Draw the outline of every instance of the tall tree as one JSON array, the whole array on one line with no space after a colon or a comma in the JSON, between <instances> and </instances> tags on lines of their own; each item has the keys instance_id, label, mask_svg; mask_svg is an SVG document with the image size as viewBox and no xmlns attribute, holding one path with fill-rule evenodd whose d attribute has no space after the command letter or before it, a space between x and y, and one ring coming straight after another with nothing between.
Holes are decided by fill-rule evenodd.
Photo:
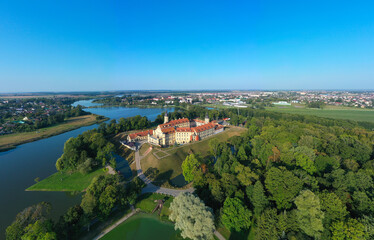
<instances>
[{"instance_id":1,"label":"tall tree","mask_svg":"<svg viewBox=\"0 0 374 240\"><path fill-rule=\"evenodd\" d=\"M250 199L254 207L254 214L258 217L269 204L269 202L265 194L264 188L261 182L259 181L258 181L254 184L252 196L251 195Z\"/></svg>"},{"instance_id":2,"label":"tall tree","mask_svg":"<svg viewBox=\"0 0 374 240\"><path fill-rule=\"evenodd\" d=\"M300 229L304 231L308 235L318 239L321 235L324 229L323 224L324 214L321 209L319 197L309 190L303 190L300 194L295 200L295 203L297 207L297 217L299 224Z\"/></svg>"},{"instance_id":3,"label":"tall tree","mask_svg":"<svg viewBox=\"0 0 374 240\"><path fill-rule=\"evenodd\" d=\"M367 238L367 234L365 231L365 226L361 223L359 222L355 219L350 218L347 222L341 221L333 223L331 228L332 234L332 240L358 240L369 239Z\"/></svg>"},{"instance_id":4,"label":"tall tree","mask_svg":"<svg viewBox=\"0 0 374 240\"><path fill-rule=\"evenodd\" d=\"M219 152L219 146L220 146L219 142L217 138L213 138L213 139L209 141L208 146L209 144L209 149L211 153L214 157L216 159L217 159Z\"/></svg>"},{"instance_id":5,"label":"tall tree","mask_svg":"<svg viewBox=\"0 0 374 240\"><path fill-rule=\"evenodd\" d=\"M221 219L222 223L229 229L234 229L238 231L244 230L249 228L251 224L251 218L252 214L250 210L246 207L245 207L243 202L238 198L234 197L236 198L227 198L224 203L222 210Z\"/></svg>"},{"instance_id":6,"label":"tall tree","mask_svg":"<svg viewBox=\"0 0 374 240\"><path fill-rule=\"evenodd\" d=\"M183 175L186 181L190 182L193 181L194 177L196 173L199 169L201 164L200 163L198 159L194 154L190 154L190 155L186 157L182 164Z\"/></svg>"},{"instance_id":7,"label":"tall tree","mask_svg":"<svg viewBox=\"0 0 374 240\"><path fill-rule=\"evenodd\" d=\"M278 168L272 167L267 173L265 181L265 185L268 190L272 196L271 198L276 202L278 209L287 209L291 207L294 197L298 194L301 189L303 184L302 181L291 172L287 170L283 167Z\"/></svg>"},{"instance_id":8,"label":"tall tree","mask_svg":"<svg viewBox=\"0 0 374 240\"><path fill-rule=\"evenodd\" d=\"M170 219L175 222L175 229L182 230L181 234L183 238L189 238L193 240L207 240L213 238L213 233L215 229L214 224L214 218L211 209L205 206L205 204L197 197L190 193L182 193L175 197L170 206Z\"/></svg>"}]
</instances>

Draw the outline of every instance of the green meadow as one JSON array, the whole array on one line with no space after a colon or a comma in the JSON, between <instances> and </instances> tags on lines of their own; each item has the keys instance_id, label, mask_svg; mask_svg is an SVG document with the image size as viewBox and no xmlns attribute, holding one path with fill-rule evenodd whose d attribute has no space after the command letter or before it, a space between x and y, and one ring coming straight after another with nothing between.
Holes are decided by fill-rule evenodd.
<instances>
[{"instance_id":1,"label":"green meadow","mask_svg":"<svg viewBox=\"0 0 374 240\"><path fill-rule=\"evenodd\" d=\"M79 172L71 173L63 172L59 172L55 173L43 180L33 185L25 190L30 191L76 191L81 192L87 188L90 184L93 178L100 175L105 174L104 170L105 169L101 168L84 175Z\"/></svg>"},{"instance_id":2,"label":"green meadow","mask_svg":"<svg viewBox=\"0 0 374 240\"><path fill-rule=\"evenodd\" d=\"M323 109L318 109L306 108L303 106L279 106L275 107L266 108L268 109L266 110L279 112L284 113L298 114L305 115L312 115L320 117L330 118L337 119L341 119L359 121L370 122L374 122L374 110L361 109L355 108L333 107L328 106Z\"/></svg>"}]
</instances>

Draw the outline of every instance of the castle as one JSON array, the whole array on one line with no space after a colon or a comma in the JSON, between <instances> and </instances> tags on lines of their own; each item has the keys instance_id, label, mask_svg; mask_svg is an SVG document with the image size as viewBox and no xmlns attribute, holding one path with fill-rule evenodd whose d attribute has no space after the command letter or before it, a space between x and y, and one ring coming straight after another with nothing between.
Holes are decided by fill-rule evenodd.
<instances>
[{"instance_id":1,"label":"castle","mask_svg":"<svg viewBox=\"0 0 374 240\"><path fill-rule=\"evenodd\" d=\"M178 119L169 121L167 113L165 113L164 118L164 123L157 126L156 130L150 130L136 133L128 134L128 142L142 141L146 141L151 144L159 146L168 146L176 144L183 144L201 140L202 139L223 131L225 127L214 121L210 121L208 116L206 116L204 121L199 119L195 119L191 121L187 118Z\"/></svg>"}]
</instances>

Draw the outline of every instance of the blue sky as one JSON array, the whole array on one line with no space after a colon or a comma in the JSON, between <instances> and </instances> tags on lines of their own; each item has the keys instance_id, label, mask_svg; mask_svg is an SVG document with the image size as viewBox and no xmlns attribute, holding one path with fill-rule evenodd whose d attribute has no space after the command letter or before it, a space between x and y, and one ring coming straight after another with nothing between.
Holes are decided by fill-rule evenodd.
<instances>
[{"instance_id":1,"label":"blue sky","mask_svg":"<svg viewBox=\"0 0 374 240\"><path fill-rule=\"evenodd\" d=\"M199 89L374 89L374 1L321 1L317 0L273 1L260 0L256 1L155 1L136 0L132 1L28 1L0 1L0 92L45 91L70 91L156 89L184 90Z\"/></svg>"}]
</instances>

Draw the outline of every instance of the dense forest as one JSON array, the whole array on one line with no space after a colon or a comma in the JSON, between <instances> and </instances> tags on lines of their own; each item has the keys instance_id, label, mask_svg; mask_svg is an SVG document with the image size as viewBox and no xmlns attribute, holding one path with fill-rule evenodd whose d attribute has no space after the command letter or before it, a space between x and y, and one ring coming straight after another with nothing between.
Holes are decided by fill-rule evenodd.
<instances>
[{"instance_id":1,"label":"dense forest","mask_svg":"<svg viewBox=\"0 0 374 240\"><path fill-rule=\"evenodd\" d=\"M255 231L255 239L374 239L373 181L374 173L373 147L374 139L374 132L363 129L350 122L342 121L338 124L330 124L332 120L313 118L301 118L301 120L285 120L282 116L277 118L263 117L247 117L245 125L249 130L241 136L234 137L224 144L214 140L210 142L211 157L202 159L197 155L188 156L182 166L186 180L193 181L195 192L205 203L213 209L219 222L232 232L242 232Z\"/></svg>"}]
</instances>

